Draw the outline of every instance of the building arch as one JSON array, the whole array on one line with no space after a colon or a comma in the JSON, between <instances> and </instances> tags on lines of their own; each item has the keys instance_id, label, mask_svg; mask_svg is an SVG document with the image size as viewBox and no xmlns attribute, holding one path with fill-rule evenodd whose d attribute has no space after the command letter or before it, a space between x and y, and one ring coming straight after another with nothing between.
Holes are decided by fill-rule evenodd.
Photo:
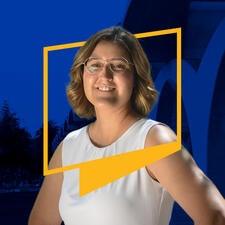
<instances>
[{"instance_id":1,"label":"building arch","mask_svg":"<svg viewBox=\"0 0 225 225\"><path fill-rule=\"evenodd\" d=\"M193 149L193 154L195 159L203 171L206 172L207 168L208 137L209 133L210 115L212 102L212 98L214 94L217 76L222 60L225 49L225 44L224 40L225 34L225 18L224 18L213 35L206 49L201 61L198 71L195 71L189 63L182 59L182 98L183 104L186 110L187 118L189 122L190 133ZM175 82L176 66L176 61L172 60L164 66L160 71L155 80L156 88L160 93L163 89L163 87L169 78ZM151 114L153 118L156 118L158 109L158 105L156 105Z\"/></svg>"},{"instance_id":2,"label":"building arch","mask_svg":"<svg viewBox=\"0 0 225 225\"><path fill-rule=\"evenodd\" d=\"M224 184L225 170L224 164L225 154L225 139L224 141L225 133L225 93L224 89L225 81L225 52L224 52L219 69L217 79L216 81L214 94L211 107L210 119L209 123L208 142L208 155L209 161L208 159L207 169L208 175L212 178L214 182L222 193L225 194L225 188Z\"/></svg>"}]
</instances>

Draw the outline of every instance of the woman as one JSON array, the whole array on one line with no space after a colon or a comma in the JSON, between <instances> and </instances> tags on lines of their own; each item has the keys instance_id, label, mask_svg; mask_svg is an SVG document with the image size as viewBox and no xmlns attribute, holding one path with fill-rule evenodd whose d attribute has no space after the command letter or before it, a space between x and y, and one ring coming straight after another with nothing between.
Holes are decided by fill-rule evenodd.
<instances>
[{"instance_id":1,"label":"woman","mask_svg":"<svg viewBox=\"0 0 225 225\"><path fill-rule=\"evenodd\" d=\"M80 49L75 58L71 71L71 81L67 89L68 99L76 113L82 117L97 119L90 125L70 133L57 148L51 160L49 167L54 168L118 154L174 141L176 137L172 130L163 124L146 118L154 104L157 94L150 76L150 66L147 58L137 39L132 34L120 27L113 27L98 32L88 39L85 45ZM225 224L225 210L224 199L216 188L197 166L192 158L186 150L182 150L147 166L84 196L79 198L79 170L73 170L58 174L47 176L44 181L33 208L29 220L30 225L40 224L44 225L59 224L63 221L67 225L98 225L109 224L124 225L164 225L169 224L174 198L190 216L196 225L219 224Z\"/></svg>"}]
</instances>

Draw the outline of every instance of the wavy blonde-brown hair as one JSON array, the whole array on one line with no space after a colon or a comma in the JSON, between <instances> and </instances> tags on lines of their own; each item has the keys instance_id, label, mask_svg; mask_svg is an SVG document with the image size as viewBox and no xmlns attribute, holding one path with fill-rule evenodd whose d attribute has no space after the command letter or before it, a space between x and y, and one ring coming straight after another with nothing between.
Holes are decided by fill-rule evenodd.
<instances>
[{"instance_id":1,"label":"wavy blonde-brown hair","mask_svg":"<svg viewBox=\"0 0 225 225\"><path fill-rule=\"evenodd\" d=\"M68 100L77 115L89 119L95 117L95 113L94 106L90 103L86 97L84 92L83 81L83 73L84 67L83 62L88 58L89 58L98 43L103 40L112 42L117 44L126 51L129 56L131 61L134 65L134 81L135 87L131 97L131 104L132 108L136 113L142 117L146 117L149 113L153 106L156 100L157 96L157 92L154 87L154 84L152 80L150 68L150 64L146 55L138 40L129 32L123 28L118 26L108 28L100 31L96 33L88 39L84 46L80 48L75 57L70 73L70 82L66 89L67 95Z\"/></svg>"}]
</instances>

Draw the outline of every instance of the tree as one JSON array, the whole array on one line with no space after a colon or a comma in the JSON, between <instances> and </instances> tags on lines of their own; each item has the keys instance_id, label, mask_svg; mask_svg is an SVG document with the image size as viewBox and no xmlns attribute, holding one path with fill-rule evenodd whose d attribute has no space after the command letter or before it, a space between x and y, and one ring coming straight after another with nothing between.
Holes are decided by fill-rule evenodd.
<instances>
[{"instance_id":1,"label":"tree","mask_svg":"<svg viewBox=\"0 0 225 225\"><path fill-rule=\"evenodd\" d=\"M34 171L38 173L42 174L43 170L43 127L42 127L37 130L34 138L33 138L29 153L31 158L30 164L30 168ZM50 159L51 158L53 153L52 150L52 142L57 133L59 129L59 128L55 123L54 121L49 121L48 124L48 159Z\"/></svg>"},{"instance_id":2,"label":"tree","mask_svg":"<svg viewBox=\"0 0 225 225\"><path fill-rule=\"evenodd\" d=\"M0 114L0 165L10 167L25 167L27 163L28 158L27 151L29 147L31 140L31 136L29 132L24 128L20 127L19 119L16 115L16 113L11 112L11 111L7 102L5 101L3 104Z\"/></svg>"}]
</instances>

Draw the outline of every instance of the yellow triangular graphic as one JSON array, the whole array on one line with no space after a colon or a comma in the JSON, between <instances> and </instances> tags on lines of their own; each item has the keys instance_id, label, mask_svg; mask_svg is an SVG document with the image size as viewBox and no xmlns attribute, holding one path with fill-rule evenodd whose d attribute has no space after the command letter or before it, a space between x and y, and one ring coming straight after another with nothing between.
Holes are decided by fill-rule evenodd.
<instances>
[{"instance_id":1,"label":"yellow triangular graphic","mask_svg":"<svg viewBox=\"0 0 225 225\"><path fill-rule=\"evenodd\" d=\"M107 184L145 166L156 161L165 157L181 149L181 146L176 142L172 142L164 144L130 152L109 157L101 159L94 160L80 164L80 197Z\"/></svg>"}]
</instances>

